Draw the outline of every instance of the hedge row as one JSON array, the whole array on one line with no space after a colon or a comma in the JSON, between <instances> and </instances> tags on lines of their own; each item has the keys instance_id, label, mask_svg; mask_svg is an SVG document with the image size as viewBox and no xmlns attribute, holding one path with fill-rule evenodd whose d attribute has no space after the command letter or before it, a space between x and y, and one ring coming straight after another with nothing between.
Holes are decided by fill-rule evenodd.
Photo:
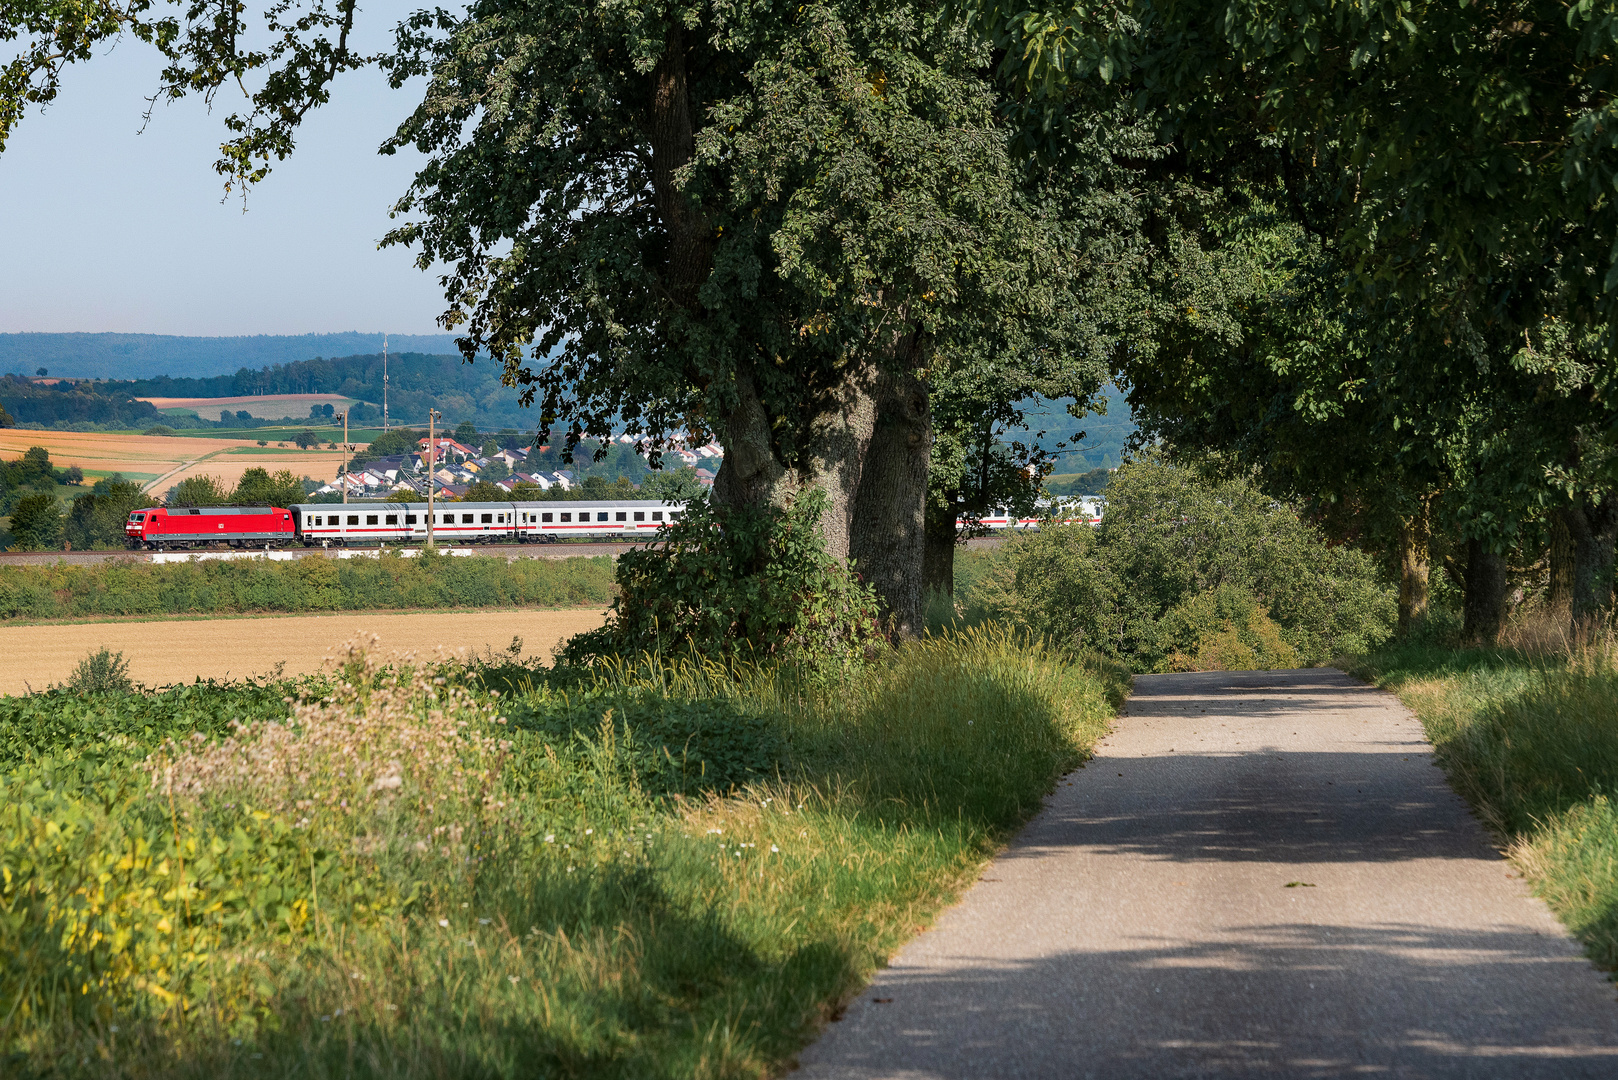
<instances>
[{"instance_id":1,"label":"hedge row","mask_svg":"<svg viewBox=\"0 0 1618 1080\"><path fill-rule=\"evenodd\" d=\"M391 552L378 557L340 560L311 556L292 561L212 560L157 565L127 559L89 565L0 567L0 620L77 617L327 611L408 608L563 606L609 603L613 595L613 564L608 557L553 559L429 556L406 558Z\"/></svg>"}]
</instances>

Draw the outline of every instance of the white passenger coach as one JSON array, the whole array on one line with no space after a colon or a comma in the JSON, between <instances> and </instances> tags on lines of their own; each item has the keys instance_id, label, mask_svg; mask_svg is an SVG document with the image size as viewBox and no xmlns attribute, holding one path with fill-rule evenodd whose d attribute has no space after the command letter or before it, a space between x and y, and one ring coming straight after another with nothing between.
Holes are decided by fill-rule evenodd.
<instances>
[{"instance_id":1,"label":"white passenger coach","mask_svg":"<svg viewBox=\"0 0 1618 1080\"><path fill-rule=\"evenodd\" d=\"M461 543L549 541L571 536L630 538L653 535L657 529L678 519L685 505L652 500L525 502L442 502L434 504L432 529L435 542ZM393 503L299 504L291 507L298 534L305 545L360 542L419 541L428 537L428 504L424 502Z\"/></svg>"}]
</instances>

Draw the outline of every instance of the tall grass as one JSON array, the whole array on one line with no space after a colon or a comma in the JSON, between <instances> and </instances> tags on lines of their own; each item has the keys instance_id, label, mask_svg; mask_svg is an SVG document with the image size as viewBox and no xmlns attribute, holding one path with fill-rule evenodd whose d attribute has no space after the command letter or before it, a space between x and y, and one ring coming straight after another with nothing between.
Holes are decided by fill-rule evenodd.
<instances>
[{"instance_id":1,"label":"tall grass","mask_svg":"<svg viewBox=\"0 0 1618 1080\"><path fill-rule=\"evenodd\" d=\"M123 982L28 984L21 960L0 973L5 997L9 1068L16 1075L212 1077L760 1076L776 1072L896 946L930 921L1105 729L1127 688L1127 678L989 627L927 639L864 671L817 678L775 667L646 659L583 679L516 667L384 669L361 653L285 723L142 746L127 757L63 783L74 748L16 771L5 782L31 791L0 829L0 862L40 866L30 888L13 872L0 906L24 919L0 920L0 952L117 973L85 936L63 945L66 922L105 930L83 903L90 864L145 837L147 900L118 908L144 967ZM68 822L70 838L39 854L48 820ZM173 1001L138 985L166 977Z\"/></svg>"},{"instance_id":2,"label":"tall grass","mask_svg":"<svg viewBox=\"0 0 1618 1080\"><path fill-rule=\"evenodd\" d=\"M1560 621L1529 613L1507 629L1501 649L1455 650L1427 644L1388 649L1347 667L1398 694L1420 718L1454 787L1468 800L1540 894L1584 944L1593 960L1608 970L1618 969L1618 809L1611 801L1618 793L1618 638L1610 629L1588 628L1578 633L1563 632Z\"/></svg>"}]
</instances>

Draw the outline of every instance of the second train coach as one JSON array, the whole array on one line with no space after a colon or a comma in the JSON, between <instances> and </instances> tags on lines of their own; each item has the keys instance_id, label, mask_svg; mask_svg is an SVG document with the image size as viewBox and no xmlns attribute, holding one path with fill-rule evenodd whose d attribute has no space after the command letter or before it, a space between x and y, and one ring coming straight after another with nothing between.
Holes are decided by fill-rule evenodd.
<instances>
[{"instance_id":1,"label":"second train coach","mask_svg":"<svg viewBox=\"0 0 1618 1080\"><path fill-rule=\"evenodd\" d=\"M612 501L437 503L432 510L432 530L435 542L470 543L505 541L548 541L570 536L633 537L650 534L680 517L685 504L652 500ZM391 503L298 504L291 507L298 535L305 545L338 543L425 540L428 535L428 504L424 502Z\"/></svg>"}]
</instances>

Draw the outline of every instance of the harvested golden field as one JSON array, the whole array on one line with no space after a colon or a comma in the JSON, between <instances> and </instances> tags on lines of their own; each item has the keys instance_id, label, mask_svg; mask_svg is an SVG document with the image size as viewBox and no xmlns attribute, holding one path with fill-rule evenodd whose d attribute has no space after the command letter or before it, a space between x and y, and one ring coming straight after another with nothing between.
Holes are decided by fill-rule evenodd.
<instances>
[{"instance_id":1,"label":"harvested golden field","mask_svg":"<svg viewBox=\"0 0 1618 1080\"><path fill-rule=\"evenodd\" d=\"M246 445L232 441L226 444L227 449L190 463L148 486L148 490L159 496L169 487L191 476L206 474L218 477L229 487L237 483L245 471L251 468L263 468L272 473L285 469L300 477L306 476L321 480L332 480L339 472L344 456L342 451L321 449L301 450L290 444L279 448L273 443L262 449L254 443Z\"/></svg>"},{"instance_id":2,"label":"harvested golden field","mask_svg":"<svg viewBox=\"0 0 1618 1080\"><path fill-rule=\"evenodd\" d=\"M181 409L193 412L206 420L218 420L222 410L245 411L256 418L304 420L309 417L311 406L330 404L339 412L346 410L356 400L341 395L312 393L218 398L178 398L148 397L139 399L150 403L160 410Z\"/></svg>"},{"instance_id":3,"label":"harvested golden field","mask_svg":"<svg viewBox=\"0 0 1618 1080\"><path fill-rule=\"evenodd\" d=\"M343 458L342 451L300 450L293 446L259 448L256 439L227 439L12 429L0 429L0 458L14 459L33 446L45 447L57 467L77 465L95 477L116 471L149 479L147 489L158 493L189 476L207 472L234 484L247 468L262 467L272 472L285 468L300 476L328 479L336 476Z\"/></svg>"},{"instance_id":4,"label":"harvested golden field","mask_svg":"<svg viewBox=\"0 0 1618 1080\"><path fill-rule=\"evenodd\" d=\"M282 663L287 674L315 672L335 649L358 633L377 634L382 652L412 651L424 654L506 649L514 636L522 637L525 655L547 657L557 641L603 624L603 612L588 609L557 611L518 610L457 613L361 613L314 616L42 625L0 627L0 652L7 660L0 668L0 694L16 694L66 680L80 659L103 646L125 654L132 679L151 686L210 678L239 677L272 672Z\"/></svg>"}]
</instances>

